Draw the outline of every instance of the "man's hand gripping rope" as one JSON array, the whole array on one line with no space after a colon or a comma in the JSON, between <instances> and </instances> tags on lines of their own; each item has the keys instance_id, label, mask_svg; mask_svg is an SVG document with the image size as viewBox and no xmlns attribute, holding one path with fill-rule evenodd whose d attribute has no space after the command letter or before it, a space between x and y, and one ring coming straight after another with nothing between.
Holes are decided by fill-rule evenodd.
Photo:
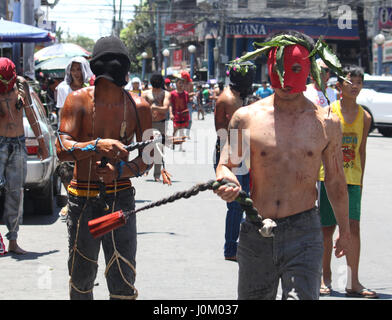
<instances>
[{"instance_id":1,"label":"man's hand gripping rope","mask_svg":"<svg viewBox=\"0 0 392 320\"><path fill-rule=\"evenodd\" d=\"M95 239L125 224L127 219L131 214L135 214L141 211L156 207L182 199L187 199L198 194L199 192L209 190L217 190L220 186L229 184L231 183L223 179L219 181L211 180L206 183L196 185L192 188L186 191L178 192L169 197L159 200L136 210L128 211L124 211L120 210L115 212L93 220L90 220L88 224L90 232ZM277 225L272 219L263 219L259 214L257 209L253 207L253 202L244 191L240 191L240 193L235 200L239 203L250 221L260 226L259 232L264 237L274 237L272 230Z\"/></svg>"},{"instance_id":2,"label":"man's hand gripping rope","mask_svg":"<svg viewBox=\"0 0 392 320\"><path fill-rule=\"evenodd\" d=\"M176 145L185 142L185 136L181 137L168 137L164 135L158 135L152 139L140 142L133 143L129 145L124 147L128 152L130 152L136 149L141 149L150 144L157 143L161 143L165 146L165 142L171 145ZM161 172L163 179L163 183L166 184L171 185L171 174L166 170L164 162L163 163L163 168ZM107 157L102 157L99 167L104 168L108 164L109 160ZM122 173L122 167L125 163L124 161L120 161L117 166L118 173ZM135 176L138 177L144 173L135 172ZM162 161L163 161L163 156L161 153ZM159 148L157 152L160 152Z\"/></svg>"}]
</instances>

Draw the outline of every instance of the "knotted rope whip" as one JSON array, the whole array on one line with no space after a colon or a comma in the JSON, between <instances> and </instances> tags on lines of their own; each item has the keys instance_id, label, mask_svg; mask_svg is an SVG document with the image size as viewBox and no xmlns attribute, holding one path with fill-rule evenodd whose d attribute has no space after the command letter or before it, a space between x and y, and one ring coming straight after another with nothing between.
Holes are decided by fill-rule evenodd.
<instances>
[{"instance_id":1,"label":"knotted rope whip","mask_svg":"<svg viewBox=\"0 0 392 320\"><path fill-rule=\"evenodd\" d=\"M139 142L135 142L128 145L124 147L128 152L138 149L142 149L150 144L161 143L164 145L166 140L170 140L164 135L160 135L155 138ZM170 179L171 175L167 172L163 162L163 169L160 171L164 179L164 183L171 185L171 181ZM101 181L98 182L100 193L99 197L104 199L106 194L106 189L105 184ZM173 137L172 144L179 144L185 141L185 137L179 137L177 138ZM101 160L99 167L103 168L109 163L109 159L104 156ZM106 210L110 209L106 204Z\"/></svg>"},{"instance_id":2,"label":"knotted rope whip","mask_svg":"<svg viewBox=\"0 0 392 320\"><path fill-rule=\"evenodd\" d=\"M224 179L220 180L221 181L211 180L205 183L198 184L188 190L175 193L168 197L149 204L138 209L129 211L124 211L120 210L88 222L88 226L91 234L95 238L99 237L125 224L127 219L131 214L135 214L142 211L170 203L182 199L187 199L198 194L200 192L208 190L216 190L223 185L231 186L235 187L236 185ZM272 237L273 235L272 229L276 227L276 223L270 219L262 219L257 210L253 205L253 201L247 195L242 189L235 200L241 205L241 207L245 212L248 219L254 223L260 225L259 233L264 237Z\"/></svg>"}]
</instances>

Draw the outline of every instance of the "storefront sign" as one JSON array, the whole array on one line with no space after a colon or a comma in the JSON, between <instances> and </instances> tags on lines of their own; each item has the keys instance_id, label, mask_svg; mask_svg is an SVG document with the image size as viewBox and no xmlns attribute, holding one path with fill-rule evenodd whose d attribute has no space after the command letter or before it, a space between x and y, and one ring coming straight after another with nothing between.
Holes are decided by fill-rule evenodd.
<instances>
[{"instance_id":1,"label":"storefront sign","mask_svg":"<svg viewBox=\"0 0 392 320\"><path fill-rule=\"evenodd\" d=\"M250 36L261 35L265 35L267 34L265 25L263 24L235 23L237 24L227 24L226 29L226 35L241 35Z\"/></svg>"},{"instance_id":2,"label":"storefront sign","mask_svg":"<svg viewBox=\"0 0 392 320\"><path fill-rule=\"evenodd\" d=\"M195 31L194 24L184 23L166 23L165 26L165 35L168 36L172 35L177 36L191 36L195 34Z\"/></svg>"},{"instance_id":3,"label":"storefront sign","mask_svg":"<svg viewBox=\"0 0 392 320\"><path fill-rule=\"evenodd\" d=\"M309 36L316 39L322 36L326 39L357 40L359 39L358 27L357 20L353 20L351 24L351 28L340 29L338 24L338 20L336 19L329 21L326 19L298 19L286 18L282 19L272 18L261 18L248 21L244 18L241 22L229 23L226 24L226 37L243 38L243 37L264 38L269 34L290 29L304 33ZM211 24L207 26L206 36L210 31L217 27L216 24Z\"/></svg>"}]
</instances>

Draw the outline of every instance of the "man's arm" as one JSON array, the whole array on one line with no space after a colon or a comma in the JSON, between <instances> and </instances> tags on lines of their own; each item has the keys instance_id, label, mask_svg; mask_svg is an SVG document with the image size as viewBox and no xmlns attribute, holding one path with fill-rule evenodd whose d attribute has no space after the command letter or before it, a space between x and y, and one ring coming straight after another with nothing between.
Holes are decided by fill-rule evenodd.
<instances>
[{"instance_id":1,"label":"man's arm","mask_svg":"<svg viewBox=\"0 0 392 320\"><path fill-rule=\"evenodd\" d=\"M322 153L322 161L324 166L325 176L324 181L329 200L333 209L339 228L339 237L336 243L336 248L335 255L338 257L344 256L349 248L350 237L349 216L349 211L347 185L343 168L342 139L342 134L340 122L336 116L332 114L326 121L327 126L326 130L329 140L328 144Z\"/></svg>"},{"instance_id":2,"label":"man's arm","mask_svg":"<svg viewBox=\"0 0 392 320\"><path fill-rule=\"evenodd\" d=\"M359 151L361 162L362 173L361 180L361 186L362 186L361 191L362 193L363 187L363 180L365 169L366 158L366 154L367 136L368 136L371 124L371 117L368 112L364 109L364 123L362 139Z\"/></svg>"},{"instance_id":3,"label":"man's arm","mask_svg":"<svg viewBox=\"0 0 392 320\"><path fill-rule=\"evenodd\" d=\"M145 146L147 147L139 149L139 153L135 158L130 161L126 161L121 163L117 166L117 175L116 179L125 178L138 177L151 167L153 163L145 163L142 157L147 157L152 160L154 156L153 153L155 149L150 146ZM140 123L141 128L136 128L136 140L140 142L146 139L152 139L152 136L144 137L147 133L152 132L152 117L149 104L145 99L139 99L136 105ZM150 151L149 154L143 154L144 149Z\"/></svg>"},{"instance_id":4,"label":"man's arm","mask_svg":"<svg viewBox=\"0 0 392 320\"><path fill-rule=\"evenodd\" d=\"M174 120L173 108L174 110L173 103L173 97L171 93L169 93L169 114L170 120L174 121L172 120Z\"/></svg>"},{"instance_id":5,"label":"man's arm","mask_svg":"<svg viewBox=\"0 0 392 320\"><path fill-rule=\"evenodd\" d=\"M22 97L24 101L24 108L26 116L34 134L36 137L39 144L38 154L42 160L43 160L49 157L48 148L46 145L43 134L36 114L32 104L32 99L29 91L29 87L26 80L22 77L18 76L17 80L18 82L18 92Z\"/></svg>"},{"instance_id":6,"label":"man's arm","mask_svg":"<svg viewBox=\"0 0 392 320\"><path fill-rule=\"evenodd\" d=\"M232 170L240 166L244 156L242 153L243 135L243 131L245 127L246 120L248 116L248 112L246 108L239 108L233 115L228 127L229 135L222 151L219 163L216 170L216 179L219 180L224 179L233 183L237 186L235 187L222 186L215 191L213 191L224 200L228 202L233 202L238 195L241 188L240 184Z\"/></svg>"},{"instance_id":7,"label":"man's arm","mask_svg":"<svg viewBox=\"0 0 392 320\"><path fill-rule=\"evenodd\" d=\"M227 117L226 110L227 102L228 104L227 98L224 93L222 94L221 94L216 102L215 111L214 109L214 114L215 130L217 131L221 129L228 129L228 127L229 123Z\"/></svg>"}]
</instances>

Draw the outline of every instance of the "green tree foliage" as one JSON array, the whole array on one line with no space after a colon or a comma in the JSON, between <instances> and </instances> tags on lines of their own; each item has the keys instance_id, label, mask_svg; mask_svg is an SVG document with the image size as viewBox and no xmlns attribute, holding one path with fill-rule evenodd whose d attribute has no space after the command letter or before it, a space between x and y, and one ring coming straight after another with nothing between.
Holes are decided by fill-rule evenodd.
<instances>
[{"instance_id":1,"label":"green tree foliage","mask_svg":"<svg viewBox=\"0 0 392 320\"><path fill-rule=\"evenodd\" d=\"M129 51L129 55L131 60L130 72L135 73L140 72L142 65L141 53L145 51L151 56L154 56L153 52L155 52L155 37L154 26L152 25L153 21L150 16L150 9L146 0L141 6L135 4L135 18L120 32L120 37L127 47Z\"/></svg>"},{"instance_id":2,"label":"green tree foliage","mask_svg":"<svg viewBox=\"0 0 392 320\"><path fill-rule=\"evenodd\" d=\"M64 30L60 27L56 30L55 34L56 34L55 36L59 43L62 43L63 42L63 38Z\"/></svg>"},{"instance_id":3,"label":"green tree foliage","mask_svg":"<svg viewBox=\"0 0 392 320\"><path fill-rule=\"evenodd\" d=\"M68 34L66 40L63 42L69 43L73 43L78 45L90 52L92 52L95 42L93 39L83 36L79 35L77 35L73 37Z\"/></svg>"}]
</instances>

